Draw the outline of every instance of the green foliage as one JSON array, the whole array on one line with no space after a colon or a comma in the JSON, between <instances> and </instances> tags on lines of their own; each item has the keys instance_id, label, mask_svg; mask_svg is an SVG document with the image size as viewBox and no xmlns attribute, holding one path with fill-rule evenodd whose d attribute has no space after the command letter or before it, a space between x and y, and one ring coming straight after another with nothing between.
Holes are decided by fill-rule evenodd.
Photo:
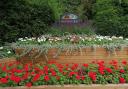
<instances>
[{"instance_id":1,"label":"green foliage","mask_svg":"<svg viewBox=\"0 0 128 89\"><path fill-rule=\"evenodd\" d=\"M106 35L108 35L113 36L111 35L121 36L128 37L128 24L127 26L128 20L127 12L128 10L128 1L126 0L97 0L95 4L94 5L93 11L95 15L94 19L94 23L97 28L96 32L99 34Z\"/></svg>"},{"instance_id":2,"label":"green foliage","mask_svg":"<svg viewBox=\"0 0 128 89\"><path fill-rule=\"evenodd\" d=\"M56 36L60 36L65 35L72 34L81 35L79 34L83 35L81 34L91 35L95 35L94 30L93 32L93 28L89 27L79 27L75 26L73 27L52 27L47 34L51 34Z\"/></svg>"},{"instance_id":3,"label":"green foliage","mask_svg":"<svg viewBox=\"0 0 128 89\"><path fill-rule=\"evenodd\" d=\"M82 20L89 19L87 18L91 19L92 17L92 6L95 1L96 0L61 0L59 1L60 3L63 7L63 12L74 13L78 15Z\"/></svg>"},{"instance_id":4,"label":"green foliage","mask_svg":"<svg viewBox=\"0 0 128 89\"><path fill-rule=\"evenodd\" d=\"M47 0L49 5L52 9L54 13L55 19L58 20L60 19L60 17L64 12L64 7L60 0Z\"/></svg>"},{"instance_id":5,"label":"green foliage","mask_svg":"<svg viewBox=\"0 0 128 89\"><path fill-rule=\"evenodd\" d=\"M41 34L45 33L47 31L47 27L54 21L54 16L52 10L49 6L48 3L44 2L40 3L41 4L28 2L25 0L3 0L1 1L0 2L0 20L1 18L0 25L0 37L2 41L6 41L10 42L14 41L18 38L20 37L31 36L39 36Z\"/></svg>"}]
</instances>

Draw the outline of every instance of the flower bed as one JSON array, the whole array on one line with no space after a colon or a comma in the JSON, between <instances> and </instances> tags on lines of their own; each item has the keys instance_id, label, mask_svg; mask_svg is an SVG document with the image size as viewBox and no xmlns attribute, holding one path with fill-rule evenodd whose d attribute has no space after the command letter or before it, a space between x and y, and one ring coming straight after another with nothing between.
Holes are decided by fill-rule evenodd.
<instances>
[{"instance_id":1,"label":"flower bed","mask_svg":"<svg viewBox=\"0 0 128 89\"><path fill-rule=\"evenodd\" d=\"M107 65L103 62L105 61L94 61L89 64L64 64L64 65L56 63L57 62L49 62L49 64L45 65L39 64L35 65L29 64L22 65L22 64L18 62L14 63L6 64L0 64L0 87L10 87L25 86L29 87L33 86L50 85L70 85L74 84L77 85L81 84L86 85L95 84L123 84L128 83L128 64L126 60L124 60L121 62L117 62L116 60L112 60ZM104 87L105 86L101 85L100 87ZM83 87L87 87L89 86L85 86ZM121 64L122 66L119 65ZM75 86L70 86L73 87ZM63 88L65 89L64 86ZM126 87L122 88L123 89ZM32 88L35 89L37 88ZM22 87L20 88L22 89ZM49 87L48 89L50 89Z\"/></svg>"},{"instance_id":2,"label":"flower bed","mask_svg":"<svg viewBox=\"0 0 128 89\"><path fill-rule=\"evenodd\" d=\"M21 38L14 44L12 46L15 50L16 54L20 56L19 57L23 63L33 61L34 63L43 61L44 62L50 60L55 59L60 63L83 63L87 62L88 63L94 60L102 59L107 62L108 61L110 61L110 59L128 59L128 38L118 37L112 36L114 37L104 36L91 36L89 37L84 35L80 36L76 35L72 35L59 37L55 37L47 35L37 38ZM33 60L30 60L31 59Z\"/></svg>"}]
</instances>

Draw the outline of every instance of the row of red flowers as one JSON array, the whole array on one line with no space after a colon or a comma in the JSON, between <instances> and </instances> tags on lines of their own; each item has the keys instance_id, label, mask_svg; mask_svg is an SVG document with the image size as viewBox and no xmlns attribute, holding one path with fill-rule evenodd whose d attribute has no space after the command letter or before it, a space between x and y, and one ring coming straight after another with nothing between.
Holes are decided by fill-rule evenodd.
<instances>
[{"instance_id":1,"label":"row of red flowers","mask_svg":"<svg viewBox=\"0 0 128 89\"><path fill-rule=\"evenodd\" d=\"M125 60L121 62L121 67L119 64L116 60L112 60L109 64L105 65L104 61L96 61L98 62L93 61L92 63L88 64L62 64L48 62L50 63L46 65L36 64L38 65L26 64L24 65L18 62L14 63L6 64L0 64L0 85L1 87L20 86L29 86L27 87L42 85L57 85L62 84L60 85L67 84L113 84L124 83L128 83L128 65L126 60L125 62Z\"/></svg>"}]
</instances>

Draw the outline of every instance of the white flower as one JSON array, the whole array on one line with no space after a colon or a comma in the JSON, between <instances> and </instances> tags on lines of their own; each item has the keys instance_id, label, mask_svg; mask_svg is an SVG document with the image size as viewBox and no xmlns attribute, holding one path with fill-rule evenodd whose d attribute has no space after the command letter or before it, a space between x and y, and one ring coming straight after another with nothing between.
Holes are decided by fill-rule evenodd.
<instances>
[{"instance_id":1,"label":"white flower","mask_svg":"<svg viewBox=\"0 0 128 89\"><path fill-rule=\"evenodd\" d=\"M22 38L17 39L20 41L21 41L24 39Z\"/></svg>"},{"instance_id":2,"label":"white flower","mask_svg":"<svg viewBox=\"0 0 128 89\"><path fill-rule=\"evenodd\" d=\"M27 41L25 39L21 41Z\"/></svg>"},{"instance_id":3,"label":"white flower","mask_svg":"<svg viewBox=\"0 0 128 89\"><path fill-rule=\"evenodd\" d=\"M41 41L38 37L37 41L40 43Z\"/></svg>"},{"instance_id":4,"label":"white flower","mask_svg":"<svg viewBox=\"0 0 128 89\"><path fill-rule=\"evenodd\" d=\"M37 38L33 37L30 39L34 40Z\"/></svg>"},{"instance_id":5,"label":"white flower","mask_svg":"<svg viewBox=\"0 0 128 89\"><path fill-rule=\"evenodd\" d=\"M98 39L98 41L101 41L103 39Z\"/></svg>"},{"instance_id":6,"label":"white flower","mask_svg":"<svg viewBox=\"0 0 128 89\"><path fill-rule=\"evenodd\" d=\"M25 39L28 39L28 37L25 37Z\"/></svg>"},{"instance_id":7,"label":"white flower","mask_svg":"<svg viewBox=\"0 0 128 89\"><path fill-rule=\"evenodd\" d=\"M119 39L123 39L122 35L121 37L120 35Z\"/></svg>"},{"instance_id":8,"label":"white flower","mask_svg":"<svg viewBox=\"0 0 128 89\"><path fill-rule=\"evenodd\" d=\"M32 41L32 39L30 38L27 39L30 41Z\"/></svg>"},{"instance_id":9,"label":"white flower","mask_svg":"<svg viewBox=\"0 0 128 89\"><path fill-rule=\"evenodd\" d=\"M2 48L4 47L0 47L0 50L4 49Z\"/></svg>"},{"instance_id":10,"label":"white flower","mask_svg":"<svg viewBox=\"0 0 128 89\"><path fill-rule=\"evenodd\" d=\"M9 54L12 52L10 51L6 52Z\"/></svg>"},{"instance_id":11,"label":"white flower","mask_svg":"<svg viewBox=\"0 0 128 89\"><path fill-rule=\"evenodd\" d=\"M112 41L112 38L108 38L108 40Z\"/></svg>"},{"instance_id":12,"label":"white flower","mask_svg":"<svg viewBox=\"0 0 128 89\"><path fill-rule=\"evenodd\" d=\"M84 41L86 40L82 38L81 40Z\"/></svg>"},{"instance_id":13,"label":"white flower","mask_svg":"<svg viewBox=\"0 0 128 89\"><path fill-rule=\"evenodd\" d=\"M117 37L115 36L110 37L113 39L117 39Z\"/></svg>"},{"instance_id":14,"label":"white flower","mask_svg":"<svg viewBox=\"0 0 128 89\"><path fill-rule=\"evenodd\" d=\"M128 41L128 38L124 39Z\"/></svg>"},{"instance_id":15,"label":"white flower","mask_svg":"<svg viewBox=\"0 0 128 89\"><path fill-rule=\"evenodd\" d=\"M89 41L90 41L93 39L91 38L86 39Z\"/></svg>"}]
</instances>

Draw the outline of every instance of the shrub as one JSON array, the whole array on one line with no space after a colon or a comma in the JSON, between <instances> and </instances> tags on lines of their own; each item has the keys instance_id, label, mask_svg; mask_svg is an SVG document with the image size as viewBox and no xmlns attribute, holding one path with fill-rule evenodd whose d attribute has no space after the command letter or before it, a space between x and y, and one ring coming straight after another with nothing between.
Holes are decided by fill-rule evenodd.
<instances>
[{"instance_id":1,"label":"shrub","mask_svg":"<svg viewBox=\"0 0 128 89\"><path fill-rule=\"evenodd\" d=\"M30 3L25 0L3 0L1 1L0 2L0 20L1 18L0 27L0 37L2 41L6 41L10 42L14 41L18 38L20 37L31 36L37 36L46 32L47 31L47 27L54 21L54 17L53 13L51 9L46 2L43 3L39 5L38 4Z\"/></svg>"},{"instance_id":2,"label":"shrub","mask_svg":"<svg viewBox=\"0 0 128 89\"><path fill-rule=\"evenodd\" d=\"M47 34L50 34L58 36L60 35L60 36L68 34L77 34L75 35L79 34L77 35L82 34L91 35L95 35L95 34L92 27L88 26L89 27L75 27L77 26L68 27L64 26L66 27L52 27Z\"/></svg>"},{"instance_id":3,"label":"shrub","mask_svg":"<svg viewBox=\"0 0 128 89\"><path fill-rule=\"evenodd\" d=\"M127 32L128 28L127 24L128 22L128 17L126 11L127 13L128 3L126 0L122 0L122 2L120 2L117 0L97 0L95 4L94 3L94 8L93 12L95 13L94 19L94 23L97 28L96 31L98 34L107 35L113 36L111 35L121 36L128 37L127 33L128 31Z\"/></svg>"}]
</instances>

